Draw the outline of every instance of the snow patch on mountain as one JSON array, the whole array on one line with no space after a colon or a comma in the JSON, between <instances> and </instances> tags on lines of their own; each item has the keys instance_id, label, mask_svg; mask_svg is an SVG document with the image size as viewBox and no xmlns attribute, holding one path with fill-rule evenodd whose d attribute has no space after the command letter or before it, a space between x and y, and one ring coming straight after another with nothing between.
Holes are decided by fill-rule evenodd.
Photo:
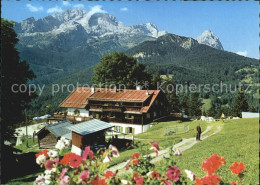
<instances>
[{"instance_id":1,"label":"snow patch on mountain","mask_svg":"<svg viewBox=\"0 0 260 185\"><path fill-rule=\"evenodd\" d=\"M220 50L224 50L224 49L219 39L213 32L209 30L205 30L200 36L198 36L196 40L201 44L204 44L209 46Z\"/></svg>"},{"instance_id":2,"label":"snow patch on mountain","mask_svg":"<svg viewBox=\"0 0 260 185\"><path fill-rule=\"evenodd\" d=\"M132 26L128 26L118 22L116 18L109 14L104 11L89 11L81 9L72 9L70 10L66 10L60 13L58 13L36 20L32 17L25 20L19 23L15 23L15 29L17 33L31 33L33 34L37 32L42 33L57 35L61 33L73 31L71 30L76 29L80 24L90 36L100 37L109 34L135 34L144 35L156 38L167 33L166 31L159 31L156 25L149 23L141 24Z\"/></svg>"}]
</instances>

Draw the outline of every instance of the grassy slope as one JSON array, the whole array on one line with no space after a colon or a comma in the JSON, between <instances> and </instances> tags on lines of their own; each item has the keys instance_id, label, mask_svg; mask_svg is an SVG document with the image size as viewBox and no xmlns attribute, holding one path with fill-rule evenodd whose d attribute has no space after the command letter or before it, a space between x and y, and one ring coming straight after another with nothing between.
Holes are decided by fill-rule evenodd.
<instances>
[{"instance_id":1,"label":"grassy slope","mask_svg":"<svg viewBox=\"0 0 260 185\"><path fill-rule=\"evenodd\" d=\"M229 168L235 160L238 162L243 161L246 167L247 172L245 174L243 182L245 184L258 184L259 180L258 173L259 175L259 166L258 168L259 160L259 148L259 142L258 140L259 136L258 129L259 131L258 119L240 119L238 120L234 120L226 121L220 133L217 134L195 145L190 149L183 152L183 157L176 157L176 161L178 166L182 169L182 173L185 173L183 169L189 169L193 171L199 178L205 175L201 169L202 161L204 161L206 157L208 157L215 153L221 156L224 156L226 160L226 164L219 169L218 173L222 178L226 182L230 182L234 180L238 180L237 176L232 174L229 169Z\"/></svg>"},{"instance_id":2,"label":"grassy slope","mask_svg":"<svg viewBox=\"0 0 260 185\"><path fill-rule=\"evenodd\" d=\"M198 121L177 123L179 122L177 121L172 121L168 122L162 122L151 127L147 132L139 134L134 137L138 138L143 140L136 140L137 146L138 147L130 150L120 151L120 157L116 158L114 158L110 165L111 166L127 160L131 157L134 152L141 152L141 150L148 151L152 153L152 151L148 149L152 146L148 143L151 141L157 141L161 149L164 149L168 147L172 147L175 144L179 142L184 138L196 137L196 133L195 128L199 122ZM189 131L186 133L172 134L174 135L165 136L164 133L166 127L176 125L185 125L183 124L189 125ZM205 122L200 121L202 130L203 132L206 128L207 123Z\"/></svg>"}]
</instances>

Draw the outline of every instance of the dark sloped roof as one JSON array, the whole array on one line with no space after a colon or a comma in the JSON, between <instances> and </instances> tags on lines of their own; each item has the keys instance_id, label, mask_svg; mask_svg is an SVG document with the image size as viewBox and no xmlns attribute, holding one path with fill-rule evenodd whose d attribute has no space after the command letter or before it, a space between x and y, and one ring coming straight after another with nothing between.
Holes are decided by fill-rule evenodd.
<instances>
[{"instance_id":1,"label":"dark sloped roof","mask_svg":"<svg viewBox=\"0 0 260 185\"><path fill-rule=\"evenodd\" d=\"M68 129L77 133L81 135L85 135L89 134L103 130L105 130L113 127L113 125L109 123L95 119L91 119L93 120L90 120L83 122L67 127Z\"/></svg>"},{"instance_id":2,"label":"dark sloped roof","mask_svg":"<svg viewBox=\"0 0 260 185\"><path fill-rule=\"evenodd\" d=\"M71 133L71 129L70 131L67 127L72 125L72 123L70 121L66 120L64 121L62 121L54 124L50 124L46 126L47 129L57 137L59 137L69 133Z\"/></svg>"}]
</instances>

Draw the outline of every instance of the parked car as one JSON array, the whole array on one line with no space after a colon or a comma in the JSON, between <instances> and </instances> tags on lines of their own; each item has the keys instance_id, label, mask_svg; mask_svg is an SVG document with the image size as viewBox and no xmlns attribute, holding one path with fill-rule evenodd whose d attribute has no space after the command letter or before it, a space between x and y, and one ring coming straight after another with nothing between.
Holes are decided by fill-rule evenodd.
<instances>
[{"instance_id":1,"label":"parked car","mask_svg":"<svg viewBox=\"0 0 260 185\"><path fill-rule=\"evenodd\" d=\"M45 114L44 117L49 118L52 116L49 114Z\"/></svg>"},{"instance_id":2,"label":"parked car","mask_svg":"<svg viewBox=\"0 0 260 185\"><path fill-rule=\"evenodd\" d=\"M33 120L41 120L41 117L34 117Z\"/></svg>"}]
</instances>

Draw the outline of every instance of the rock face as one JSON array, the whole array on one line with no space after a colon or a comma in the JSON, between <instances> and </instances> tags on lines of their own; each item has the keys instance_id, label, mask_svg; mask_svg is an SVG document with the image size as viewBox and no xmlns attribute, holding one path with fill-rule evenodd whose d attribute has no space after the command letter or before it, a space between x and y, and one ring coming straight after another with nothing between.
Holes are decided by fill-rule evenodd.
<instances>
[{"instance_id":1,"label":"rock face","mask_svg":"<svg viewBox=\"0 0 260 185\"><path fill-rule=\"evenodd\" d=\"M51 45L54 40L58 39L62 42L64 34L72 43L76 34L80 34L82 40L87 42L92 39L102 38L110 35L117 35L117 37L113 38L125 47L124 42L129 38L128 35L140 38L140 37L144 37L144 41L149 37L156 38L167 33L166 31L158 31L157 26L151 23L139 24L140 25L127 26L121 23L119 23L115 17L109 14L105 13L96 13L94 14L90 13L86 10L73 9L71 10L67 10L60 13L48 16L38 20L36 20L32 17L25 20L20 23L15 23L15 30L18 35L19 39L21 40L20 44L24 44L23 43L24 38L28 42L28 37L35 42L29 45L39 45L43 44L44 46ZM72 47L78 43L70 44ZM129 43L134 41L128 40ZM75 42L79 42L76 39ZM122 40L122 43L119 41Z\"/></svg>"},{"instance_id":2,"label":"rock face","mask_svg":"<svg viewBox=\"0 0 260 185\"><path fill-rule=\"evenodd\" d=\"M45 84L53 80L88 66L96 64L101 56L108 52L117 51L124 51L144 41L150 40L154 40L158 37L167 33L166 31L158 31L156 24L148 23L130 26L125 25L117 21L116 17L106 13L95 13L80 9L71 9L36 20L32 17L25 20L19 23L15 23L14 28L18 36L19 40L17 47L23 60L26 60L37 75L37 79L44 79ZM38 81L42 84L42 80Z\"/></svg>"},{"instance_id":3,"label":"rock face","mask_svg":"<svg viewBox=\"0 0 260 185\"><path fill-rule=\"evenodd\" d=\"M201 44L204 44L220 50L224 50L224 49L219 39L212 31L208 30L204 31L200 36L198 36L196 40Z\"/></svg>"}]
</instances>

